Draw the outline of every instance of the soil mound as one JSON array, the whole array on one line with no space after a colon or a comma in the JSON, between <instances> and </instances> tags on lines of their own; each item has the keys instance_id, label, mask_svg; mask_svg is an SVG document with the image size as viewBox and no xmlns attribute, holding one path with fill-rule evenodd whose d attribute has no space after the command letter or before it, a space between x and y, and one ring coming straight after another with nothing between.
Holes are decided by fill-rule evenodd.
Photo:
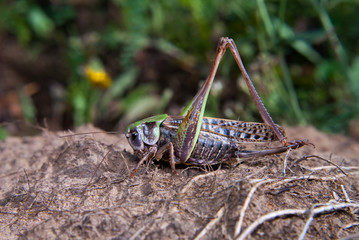
<instances>
[{"instance_id":1,"label":"soil mound","mask_svg":"<svg viewBox=\"0 0 359 240\"><path fill-rule=\"evenodd\" d=\"M193 239L296 239L301 236L306 239L350 239L359 238L359 156L359 143L351 139L340 136L331 136L321 133L310 127L288 128L287 133L290 139L308 138L316 147L307 146L289 153L250 159L236 166L223 165L214 169L183 166L178 168L178 174L173 176L169 164L160 162L151 162L144 165L132 179L128 175L138 161L123 135L95 134L59 137L70 133L56 133L45 131L40 136L30 137L10 137L0 144L0 176L2 182L0 192L0 231L2 239ZM102 131L91 126L84 126L75 132L98 132Z\"/></svg>"}]
</instances>

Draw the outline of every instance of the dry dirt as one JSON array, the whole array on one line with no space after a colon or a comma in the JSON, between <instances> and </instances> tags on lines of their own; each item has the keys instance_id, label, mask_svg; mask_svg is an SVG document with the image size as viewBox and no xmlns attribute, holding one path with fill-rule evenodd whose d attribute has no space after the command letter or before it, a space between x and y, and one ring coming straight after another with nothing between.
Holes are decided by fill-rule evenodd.
<instances>
[{"instance_id":1,"label":"dry dirt","mask_svg":"<svg viewBox=\"0 0 359 240\"><path fill-rule=\"evenodd\" d=\"M235 167L223 165L214 170L196 168L184 166L179 168L177 175L173 175L167 163L151 162L141 168L134 178L129 178L129 172L139 160L133 154L123 135L91 134L60 138L59 136L70 133L44 131L41 136L29 137L8 137L4 142L0 142L1 183L0 198L0 230L2 239L241 239L297 239L301 234L305 235L304 239L359 239L359 142L340 136L329 136L321 133L310 127L288 128L287 135L292 139L308 138L316 147L307 146L289 153L286 170L284 174L284 154L250 160ZM75 132L86 132L101 131L90 126L85 126Z\"/></svg>"}]
</instances>

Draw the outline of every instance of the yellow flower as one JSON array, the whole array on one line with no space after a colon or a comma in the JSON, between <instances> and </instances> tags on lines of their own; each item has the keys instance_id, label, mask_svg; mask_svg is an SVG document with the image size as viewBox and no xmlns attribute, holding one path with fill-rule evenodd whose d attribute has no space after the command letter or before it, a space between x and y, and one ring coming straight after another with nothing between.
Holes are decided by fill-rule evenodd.
<instances>
[{"instance_id":1,"label":"yellow flower","mask_svg":"<svg viewBox=\"0 0 359 240\"><path fill-rule=\"evenodd\" d=\"M110 77L107 73L107 72L102 69L99 70L87 65L84 70L85 70L85 74L93 86L94 85L95 87L108 88L112 83L112 81Z\"/></svg>"}]
</instances>

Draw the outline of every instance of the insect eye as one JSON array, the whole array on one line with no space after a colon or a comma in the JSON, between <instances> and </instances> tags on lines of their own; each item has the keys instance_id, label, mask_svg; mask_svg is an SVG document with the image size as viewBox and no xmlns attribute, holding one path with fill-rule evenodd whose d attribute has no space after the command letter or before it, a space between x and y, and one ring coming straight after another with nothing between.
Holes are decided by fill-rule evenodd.
<instances>
[{"instance_id":1,"label":"insect eye","mask_svg":"<svg viewBox=\"0 0 359 240\"><path fill-rule=\"evenodd\" d=\"M136 141L137 138L138 140L138 136L139 136L137 132L133 132L131 135L131 141Z\"/></svg>"},{"instance_id":2,"label":"insect eye","mask_svg":"<svg viewBox=\"0 0 359 240\"><path fill-rule=\"evenodd\" d=\"M127 135L129 142L133 149L138 150L142 149L144 145L143 144L143 140L142 142L141 135L136 131L138 130L133 130L135 131L131 131L129 135Z\"/></svg>"}]
</instances>

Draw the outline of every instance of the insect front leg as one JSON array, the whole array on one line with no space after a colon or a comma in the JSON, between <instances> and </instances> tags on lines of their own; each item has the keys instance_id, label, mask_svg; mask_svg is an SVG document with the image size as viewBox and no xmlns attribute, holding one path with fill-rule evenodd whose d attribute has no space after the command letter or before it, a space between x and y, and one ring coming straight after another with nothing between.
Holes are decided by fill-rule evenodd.
<instances>
[{"instance_id":1,"label":"insect front leg","mask_svg":"<svg viewBox=\"0 0 359 240\"><path fill-rule=\"evenodd\" d=\"M151 147L153 148L149 148L149 149L140 160L136 167L131 171L130 176L132 179L142 164L146 161L150 160L155 156L157 149L156 147Z\"/></svg>"},{"instance_id":2,"label":"insect front leg","mask_svg":"<svg viewBox=\"0 0 359 240\"><path fill-rule=\"evenodd\" d=\"M169 142L167 143L159 149L158 150L155 155L155 158L158 160L162 159L164 153L168 151L169 151L169 160L173 173L176 174L175 165L176 161L175 163L174 148L172 142Z\"/></svg>"}]
</instances>

